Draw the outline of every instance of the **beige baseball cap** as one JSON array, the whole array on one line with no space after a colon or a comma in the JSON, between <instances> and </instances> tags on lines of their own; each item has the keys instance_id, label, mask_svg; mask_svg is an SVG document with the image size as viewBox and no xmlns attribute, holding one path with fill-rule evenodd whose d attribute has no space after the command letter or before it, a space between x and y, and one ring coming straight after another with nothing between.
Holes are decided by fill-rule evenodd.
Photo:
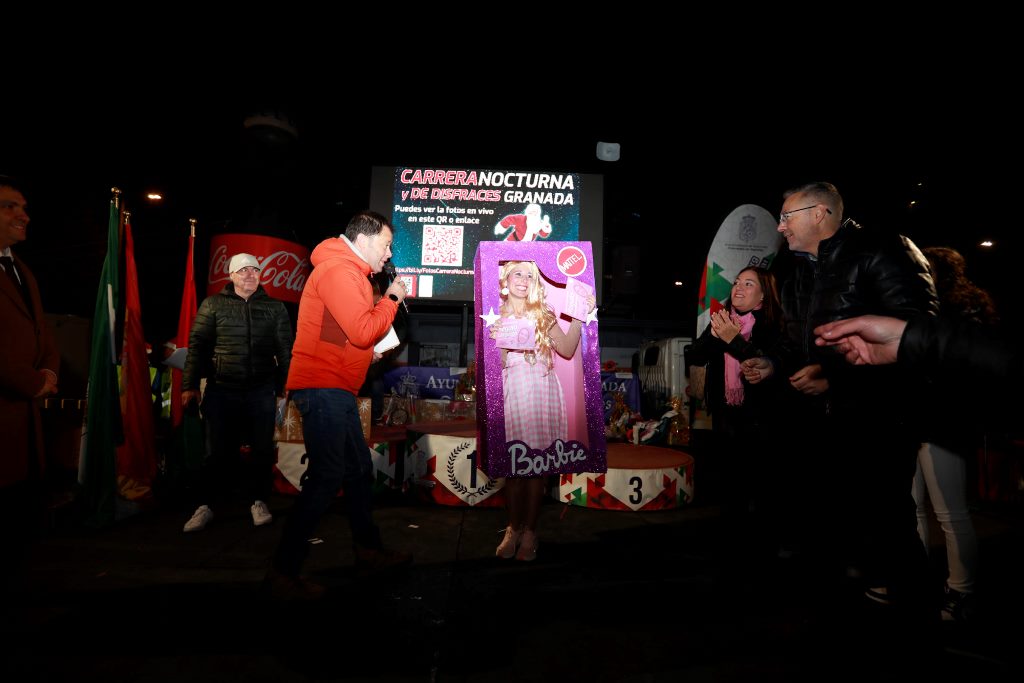
<instances>
[{"instance_id":1,"label":"beige baseball cap","mask_svg":"<svg viewBox=\"0 0 1024 683\"><path fill-rule=\"evenodd\" d=\"M254 255L246 253L240 253L233 256L229 263L229 272L234 273L245 267L254 267L259 271L261 268L259 262Z\"/></svg>"}]
</instances>

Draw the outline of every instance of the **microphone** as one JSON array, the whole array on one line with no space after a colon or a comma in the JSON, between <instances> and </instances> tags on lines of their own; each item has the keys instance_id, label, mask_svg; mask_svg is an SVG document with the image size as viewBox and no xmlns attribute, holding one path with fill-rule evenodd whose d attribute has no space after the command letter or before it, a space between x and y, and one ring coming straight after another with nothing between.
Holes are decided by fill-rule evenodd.
<instances>
[{"instance_id":1,"label":"microphone","mask_svg":"<svg viewBox=\"0 0 1024 683\"><path fill-rule=\"evenodd\" d=\"M383 266L384 272L389 276L389 285L397 279L397 273L394 265L389 259ZM407 314L409 311L405 299L403 297L402 306Z\"/></svg>"}]
</instances>

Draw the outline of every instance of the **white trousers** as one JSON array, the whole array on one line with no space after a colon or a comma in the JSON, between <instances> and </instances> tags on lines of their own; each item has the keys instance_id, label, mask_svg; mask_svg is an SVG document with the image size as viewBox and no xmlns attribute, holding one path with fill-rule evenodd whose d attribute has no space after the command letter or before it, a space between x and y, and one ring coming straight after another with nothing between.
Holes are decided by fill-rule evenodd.
<instances>
[{"instance_id":1,"label":"white trousers","mask_svg":"<svg viewBox=\"0 0 1024 683\"><path fill-rule=\"evenodd\" d=\"M929 515L925 501L927 497L944 533L949 574L947 581L948 587L963 593L973 593L978 554L978 543L966 501L966 458L935 444L923 443L919 451L917 467L913 484L913 495L917 508L918 532L926 548L929 548Z\"/></svg>"}]
</instances>

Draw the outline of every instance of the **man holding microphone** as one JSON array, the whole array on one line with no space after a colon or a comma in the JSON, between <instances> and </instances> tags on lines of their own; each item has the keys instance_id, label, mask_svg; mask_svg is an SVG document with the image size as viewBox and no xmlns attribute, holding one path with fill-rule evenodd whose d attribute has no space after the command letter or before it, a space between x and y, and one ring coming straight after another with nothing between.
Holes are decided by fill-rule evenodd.
<instances>
[{"instance_id":1,"label":"man holding microphone","mask_svg":"<svg viewBox=\"0 0 1024 683\"><path fill-rule=\"evenodd\" d=\"M273 596L287 598L318 598L324 593L324 588L299 577L311 539L322 516L342 488L346 499L358 574L366 575L411 563L411 554L384 549L371 512L371 460L358 415L356 397L371 363L379 357L372 348L387 332L407 292L402 280L394 280L375 305L369 275L381 272L391 255L393 228L382 215L364 210L353 217L343 235L321 242L310 255L314 268L304 288L299 307L296 338L286 387L303 420L303 434L309 462L305 483L290 514L266 581Z\"/></svg>"}]
</instances>

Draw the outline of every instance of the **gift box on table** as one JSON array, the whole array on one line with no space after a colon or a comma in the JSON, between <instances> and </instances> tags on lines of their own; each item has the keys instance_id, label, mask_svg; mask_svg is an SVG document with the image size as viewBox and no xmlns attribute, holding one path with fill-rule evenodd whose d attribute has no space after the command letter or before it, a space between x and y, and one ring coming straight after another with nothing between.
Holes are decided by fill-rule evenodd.
<instances>
[{"instance_id":1,"label":"gift box on table","mask_svg":"<svg viewBox=\"0 0 1024 683\"><path fill-rule=\"evenodd\" d=\"M371 435L372 400L368 397L357 397L356 399L359 416L363 434L367 443L370 443Z\"/></svg>"},{"instance_id":2,"label":"gift box on table","mask_svg":"<svg viewBox=\"0 0 1024 683\"><path fill-rule=\"evenodd\" d=\"M415 422L445 422L448 405L451 402L447 399L415 399Z\"/></svg>"},{"instance_id":3,"label":"gift box on table","mask_svg":"<svg viewBox=\"0 0 1024 683\"><path fill-rule=\"evenodd\" d=\"M275 422L274 440L277 442L303 442L302 421L301 415L293 401L288 400L283 418L280 422Z\"/></svg>"},{"instance_id":4,"label":"gift box on table","mask_svg":"<svg viewBox=\"0 0 1024 683\"><path fill-rule=\"evenodd\" d=\"M475 420L476 414L476 404L475 400L452 400L447 402L446 421L452 421Z\"/></svg>"},{"instance_id":5,"label":"gift box on table","mask_svg":"<svg viewBox=\"0 0 1024 683\"><path fill-rule=\"evenodd\" d=\"M416 399L395 394L385 394L383 401L383 409L379 423L385 425L404 425L415 421L416 413Z\"/></svg>"}]
</instances>

